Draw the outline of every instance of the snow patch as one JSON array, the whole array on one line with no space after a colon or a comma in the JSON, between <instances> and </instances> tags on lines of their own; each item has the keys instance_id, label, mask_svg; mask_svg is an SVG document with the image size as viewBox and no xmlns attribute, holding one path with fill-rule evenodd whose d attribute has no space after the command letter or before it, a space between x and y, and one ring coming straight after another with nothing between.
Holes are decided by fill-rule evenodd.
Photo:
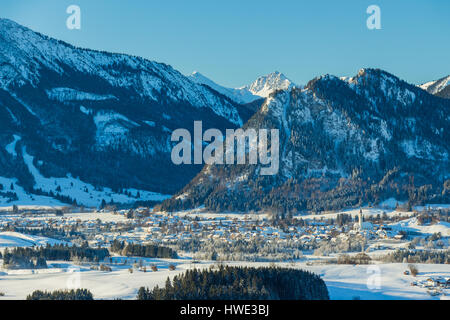
<instances>
[{"instance_id":1,"label":"snow patch","mask_svg":"<svg viewBox=\"0 0 450 320\"><path fill-rule=\"evenodd\" d=\"M21 137L17 135L13 135L14 140L9 144L5 147L5 148L7 152L15 157L17 156L16 150L15 150L17 142L21 140Z\"/></svg>"},{"instance_id":2,"label":"snow patch","mask_svg":"<svg viewBox=\"0 0 450 320\"><path fill-rule=\"evenodd\" d=\"M0 248L11 247L26 247L41 246L45 246L48 244L52 245L61 244L69 244L68 242L40 236L30 235L14 232L0 232Z\"/></svg>"}]
</instances>

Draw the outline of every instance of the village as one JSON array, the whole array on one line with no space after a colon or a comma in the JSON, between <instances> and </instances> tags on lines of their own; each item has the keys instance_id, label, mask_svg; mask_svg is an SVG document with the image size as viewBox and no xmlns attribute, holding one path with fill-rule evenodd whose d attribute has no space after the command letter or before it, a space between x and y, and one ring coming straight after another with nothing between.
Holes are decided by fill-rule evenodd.
<instances>
[{"instance_id":1,"label":"village","mask_svg":"<svg viewBox=\"0 0 450 320\"><path fill-rule=\"evenodd\" d=\"M387 211L379 209L362 209L334 214L295 216L289 222L274 219L267 214L223 214L205 213L198 210L180 213L150 212L149 208L141 207L136 209L118 210L111 211L106 209L88 211L81 213L72 208L56 209L38 209L30 210L24 209L17 213L6 211L0 212L0 231L16 229L33 230L37 233L41 230L58 230L64 234L63 239L76 243L80 240L87 240L90 246L108 246L114 239L132 243L150 243L172 245L179 241L186 241L198 237L202 242L211 239L229 243L240 241L260 240L282 244L287 242L308 243L335 242L339 239L354 237L364 238L368 245L364 250L372 251L388 249L389 245L384 246L379 243L391 243L391 248L405 248L415 237L426 236L422 231L432 230L426 225L435 225L434 229L445 231L440 236L441 247L448 247L442 241L448 241L450 229L447 229L448 209L436 211L418 212ZM429 221L422 224L423 228L415 229L401 222L409 222L418 217L422 221L426 216ZM53 236L58 238L58 233Z\"/></svg>"},{"instance_id":2,"label":"village","mask_svg":"<svg viewBox=\"0 0 450 320\"><path fill-rule=\"evenodd\" d=\"M450 272L428 276L412 276L408 264L435 263L449 266L449 249L450 227L447 208L439 209L424 208L420 211L379 208L362 208L333 213L295 215L288 220L266 213L255 214L213 213L200 209L173 213L161 212L144 207L133 209L83 209L66 207L62 208L17 208L0 211L0 251L8 247L21 246L44 246L49 239L69 245L82 246L86 241L91 248L109 248L115 240L126 244L153 245L168 247L176 251L183 263L189 262L190 266L208 261L212 263L283 263L294 267L303 266L313 268L322 268L335 265L362 265L385 263L407 263L396 275L400 280L408 276L408 285L425 290L430 297L445 297L449 295L450 283ZM21 241L15 243L7 240L20 236ZM110 262L122 260L114 253ZM92 270L99 268L91 265ZM35 240L43 238L42 242Z\"/></svg>"}]
</instances>

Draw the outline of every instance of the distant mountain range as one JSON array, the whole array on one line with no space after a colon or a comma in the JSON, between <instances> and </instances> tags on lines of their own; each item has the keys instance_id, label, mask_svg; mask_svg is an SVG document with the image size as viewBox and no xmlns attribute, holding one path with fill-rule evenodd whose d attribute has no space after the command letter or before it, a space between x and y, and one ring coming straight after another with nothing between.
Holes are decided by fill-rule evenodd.
<instances>
[{"instance_id":1,"label":"distant mountain range","mask_svg":"<svg viewBox=\"0 0 450 320\"><path fill-rule=\"evenodd\" d=\"M74 203L91 206L109 203L151 203L177 195L163 204L166 209L174 209L204 205L214 209L246 210L276 207L294 209L350 206L363 201L373 202L391 195L404 197L412 175L416 186L424 186L428 198L441 201L447 199L445 182L449 175L448 158L449 101L432 95L381 70L364 69L354 78L343 80L327 75L311 80L306 87L297 86L278 71L260 78L250 85L235 89L221 86L197 72L187 77L168 65L128 55L82 49L40 34L7 19L0 19L0 205ZM223 132L228 128L248 127L281 128L282 143L280 173L271 177L258 176L258 166L230 166L174 165L169 157L172 149L171 132L179 127L191 130L196 119L203 121L203 129L217 128ZM424 88L428 90L443 86L437 82ZM381 193L369 191L382 183ZM333 205L322 204L327 199L333 199ZM248 204L237 203L237 197Z\"/></svg>"},{"instance_id":2,"label":"distant mountain range","mask_svg":"<svg viewBox=\"0 0 450 320\"><path fill-rule=\"evenodd\" d=\"M250 103L262 98L267 98L272 93L277 90L285 90L293 88L296 85L280 72L274 72L264 76L258 77L252 84L239 88L227 88L217 84L197 71L194 71L190 77L194 82L208 86L238 103L245 104Z\"/></svg>"},{"instance_id":3,"label":"distant mountain range","mask_svg":"<svg viewBox=\"0 0 450 320\"><path fill-rule=\"evenodd\" d=\"M447 76L438 80L429 82L418 86L430 93L440 97L450 99L450 75Z\"/></svg>"}]
</instances>

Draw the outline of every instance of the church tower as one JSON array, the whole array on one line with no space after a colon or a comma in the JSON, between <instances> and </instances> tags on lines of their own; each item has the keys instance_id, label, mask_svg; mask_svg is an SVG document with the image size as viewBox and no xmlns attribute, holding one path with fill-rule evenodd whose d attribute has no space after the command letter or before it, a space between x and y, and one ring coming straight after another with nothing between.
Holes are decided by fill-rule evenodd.
<instances>
[{"instance_id":1,"label":"church tower","mask_svg":"<svg viewBox=\"0 0 450 320\"><path fill-rule=\"evenodd\" d=\"M359 228L361 231L362 229L363 218L362 213L362 209L360 208L358 216Z\"/></svg>"}]
</instances>

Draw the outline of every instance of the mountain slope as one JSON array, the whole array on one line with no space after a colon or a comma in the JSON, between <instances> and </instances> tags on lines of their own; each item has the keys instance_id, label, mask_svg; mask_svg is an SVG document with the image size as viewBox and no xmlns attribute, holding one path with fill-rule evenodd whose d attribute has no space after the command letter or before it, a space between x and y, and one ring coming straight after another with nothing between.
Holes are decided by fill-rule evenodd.
<instances>
[{"instance_id":1,"label":"mountain slope","mask_svg":"<svg viewBox=\"0 0 450 320\"><path fill-rule=\"evenodd\" d=\"M210 79L200 73L196 71L189 76L193 81L199 84L206 85L236 102L244 104L253 102L261 98L261 97L253 94L249 91L245 89L241 89L227 88L219 85Z\"/></svg>"},{"instance_id":2,"label":"mountain slope","mask_svg":"<svg viewBox=\"0 0 450 320\"><path fill-rule=\"evenodd\" d=\"M194 120L202 120L204 129L213 127L221 129L239 127L252 115L250 110L208 87L195 83L168 65L133 56L82 49L37 33L10 20L0 18L0 177L11 180L27 192L47 196L55 196L69 203L81 190L71 190L71 186L87 184L89 204L99 203L103 195L107 201L154 200L153 194L144 191L172 193L186 184L202 167L196 166L174 166L170 159L171 143L170 138L171 132L178 128L192 129ZM0 202L17 201L17 196L12 192L1 191ZM57 185L56 178L73 179L65 188ZM33 173L32 165L40 175L45 176L47 185L38 185L39 176ZM96 197L93 190L107 190ZM136 196L138 190L142 190L140 198ZM136 190L131 197L130 190Z\"/></svg>"},{"instance_id":3,"label":"mountain slope","mask_svg":"<svg viewBox=\"0 0 450 320\"><path fill-rule=\"evenodd\" d=\"M429 82L418 86L424 90L425 90L431 94L444 98L450 99L450 75L445 77L438 80Z\"/></svg>"},{"instance_id":4,"label":"mountain slope","mask_svg":"<svg viewBox=\"0 0 450 320\"><path fill-rule=\"evenodd\" d=\"M450 117L449 113L450 101L436 97L381 70L362 69L356 76L345 81L330 75L321 76L310 81L305 88L276 92L269 97L259 111L246 123L245 128L277 128L280 133L280 165L278 174L271 176L260 175L261 165L209 165L179 193L161 206L165 210L175 210L203 206L212 210L229 210L242 211L271 209L282 213L309 210L321 211L374 203L392 197L399 199L410 199L414 204L429 201L450 202L449 142Z\"/></svg>"}]
</instances>

